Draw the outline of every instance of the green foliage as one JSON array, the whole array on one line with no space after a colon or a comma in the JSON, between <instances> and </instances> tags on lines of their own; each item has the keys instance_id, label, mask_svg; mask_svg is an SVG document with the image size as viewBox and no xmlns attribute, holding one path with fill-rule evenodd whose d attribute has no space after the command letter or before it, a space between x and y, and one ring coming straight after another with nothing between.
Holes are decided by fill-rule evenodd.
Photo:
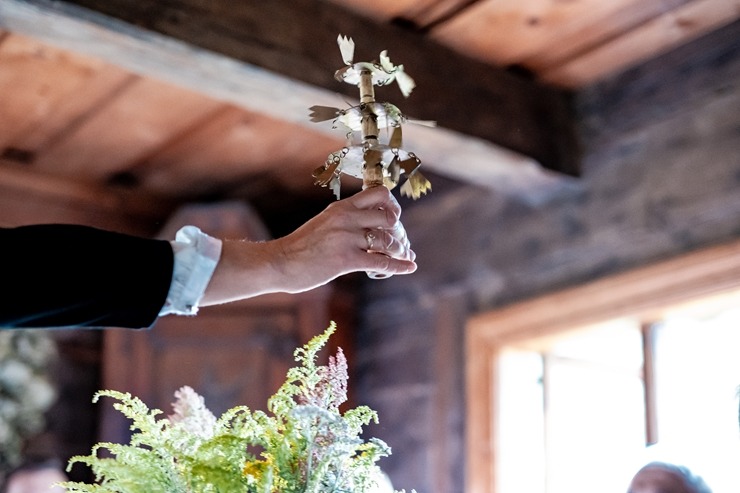
<instances>
[{"instance_id":1,"label":"green foliage","mask_svg":"<svg viewBox=\"0 0 740 493\"><path fill-rule=\"evenodd\" d=\"M268 402L269 414L242 407L231 408L217 420L205 406L201 397L187 386L175 393L174 414L164 418L160 410L150 409L139 399L128 394L109 390L97 392L94 401L104 396L116 399L114 407L132 421L131 429L134 433L129 444L102 443L93 448L91 455L73 457L69 464L82 463L92 468L96 478L96 484L69 482L62 484L69 492L94 493L351 493L364 493L374 485L379 474L376 461L390 453L389 447L379 439L361 440L360 435L364 426L377 419L376 413L364 405L341 414L338 407L346 401L347 366L340 348L326 366L316 366L317 355L336 328L333 322L326 331L295 351L294 356L300 365L289 370L286 381ZM106 449L112 457L100 457L98 451Z\"/></svg>"}]
</instances>

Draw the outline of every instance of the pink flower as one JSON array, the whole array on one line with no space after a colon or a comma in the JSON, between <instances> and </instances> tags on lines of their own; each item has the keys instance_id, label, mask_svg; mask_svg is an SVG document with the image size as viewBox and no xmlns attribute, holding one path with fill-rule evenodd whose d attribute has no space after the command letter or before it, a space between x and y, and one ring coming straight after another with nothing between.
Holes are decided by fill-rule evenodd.
<instances>
[{"instance_id":1,"label":"pink flower","mask_svg":"<svg viewBox=\"0 0 740 493\"><path fill-rule=\"evenodd\" d=\"M342 349L338 348L336 356L330 356L327 366L322 366L317 368L317 373L320 378L316 385L308 390L307 394L298 397L298 403L304 405L313 405L318 407L336 412L339 408L347 399L348 366L346 358L343 353Z\"/></svg>"},{"instance_id":2,"label":"pink flower","mask_svg":"<svg viewBox=\"0 0 740 493\"><path fill-rule=\"evenodd\" d=\"M184 386L174 393L176 400L172 405L174 413L168 416L169 421L174 424L178 424L183 427L186 431L204 439L211 438L214 434L214 428L217 420L215 416L206 408L203 397L198 394L189 386Z\"/></svg>"}]
</instances>

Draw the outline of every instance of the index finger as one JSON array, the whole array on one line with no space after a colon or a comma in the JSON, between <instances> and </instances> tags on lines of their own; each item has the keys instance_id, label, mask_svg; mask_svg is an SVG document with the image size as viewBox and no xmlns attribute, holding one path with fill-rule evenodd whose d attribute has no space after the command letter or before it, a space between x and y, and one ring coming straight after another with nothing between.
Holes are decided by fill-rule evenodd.
<instances>
[{"instance_id":1,"label":"index finger","mask_svg":"<svg viewBox=\"0 0 740 493\"><path fill-rule=\"evenodd\" d=\"M360 191L349 199L355 207L362 209L383 209L391 211L398 217L400 217L401 209L400 205L387 187L383 186L376 186Z\"/></svg>"}]
</instances>

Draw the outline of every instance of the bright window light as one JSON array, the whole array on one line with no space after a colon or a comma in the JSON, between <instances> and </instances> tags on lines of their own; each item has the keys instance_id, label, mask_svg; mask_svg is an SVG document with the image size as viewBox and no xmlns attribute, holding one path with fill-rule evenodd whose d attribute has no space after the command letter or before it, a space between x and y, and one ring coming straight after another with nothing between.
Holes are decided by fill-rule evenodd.
<instances>
[{"instance_id":1,"label":"bright window light","mask_svg":"<svg viewBox=\"0 0 740 493\"><path fill-rule=\"evenodd\" d=\"M526 341L522 346L505 348L498 359L497 415L495 425L497 444L496 493L589 493L596 491L607 493L624 493L633 475L648 462L661 461L684 466L703 478L714 493L740 492L740 426L738 422L738 388L740 384L740 312L739 308L699 318L666 319L652 326L654 372L653 387L646 392L643 368L643 339L639 320L616 321L560 336L548 341ZM655 395L654 407L656 444L646 447L646 394Z\"/></svg>"}]
</instances>

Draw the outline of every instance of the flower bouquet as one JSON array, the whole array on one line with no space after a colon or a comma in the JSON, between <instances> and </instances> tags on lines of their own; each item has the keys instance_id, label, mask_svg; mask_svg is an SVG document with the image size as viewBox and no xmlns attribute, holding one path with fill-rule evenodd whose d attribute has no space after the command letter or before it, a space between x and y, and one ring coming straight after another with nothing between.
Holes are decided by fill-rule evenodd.
<instances>
[{"instance_id":1,"label":"flower bouquet","mask_svg":"<svg viewBox=\"0 0 740 493\"><path fill-rule=\"evenodd\" d=\"M377 420L377 414L365 405L341 413L339 408L347 399L347 362L340 348L325 366L316 366L316 356L336 328L333 322L326 331L295 351L294 356L300 365L289 370L286 381L267 402L269 414L242 406L229 409L218 419L206 408L203 398L187 386L175 392L174 413L163 419L161 410L150 409L139 399L128 394L109 390L97 392L94 401L105 395L118 400L113 406L133 421L131 428L134 433L129 444L100 443L93 448L91 455L73 457L68 464L83 463L92 468L97 484L68 482L62 484L68 492L113 493L369 493L381 475L375 461L391 452L383 441L373 438L366 441L360 438L363 426ZM104 448L112 457L97 456Z\"/></svg>"}]
</instances>

